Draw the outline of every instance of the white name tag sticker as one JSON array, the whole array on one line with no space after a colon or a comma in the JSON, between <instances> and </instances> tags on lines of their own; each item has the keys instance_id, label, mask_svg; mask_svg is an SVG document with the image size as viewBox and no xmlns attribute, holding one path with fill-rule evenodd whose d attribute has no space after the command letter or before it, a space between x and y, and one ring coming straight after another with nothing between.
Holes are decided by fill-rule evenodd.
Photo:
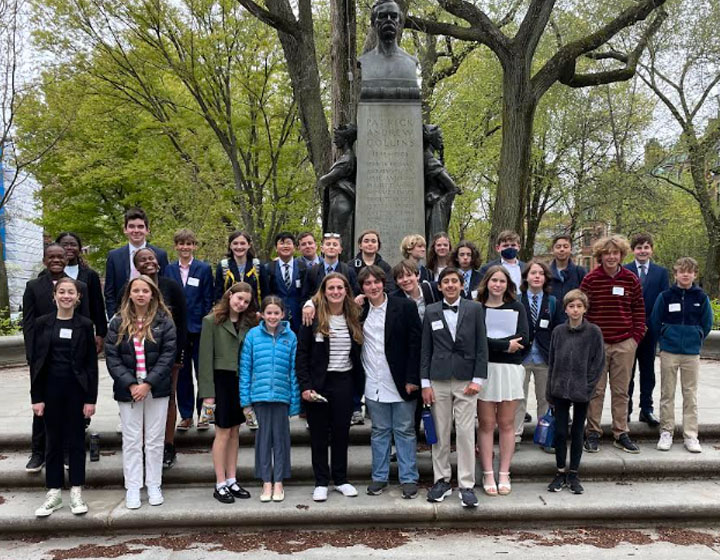
<instances>
[{"instance_id":1,"label":"white name tag sticker","mask_svg":"<svg viewBox=\"0 0 720 560\"><path fill-rule=\"evenodd\" d=\"M431 327L433 331L440 330L444 328L444 326L441 320L436 320L431 323Z\"/></svg>"},{"instance_id":2,"label":"white name tag sticker","mask_svg":"<svg viewBox=\"0 0 720 560\"><path fill-rule=\"evenodd\" d=\"M669 303L668 310L670 312L680 312L681 310L681 304L679 303L671 303L670 305Z\"/></svg>"},{"instance_id":3,"label":"white name tag sticker","mask_svg":"<svg viewBox=\"0 0 720 560\"><path fill-rule=\"evenodd\" d=\"M61 328L59 332L59 337L62 339L68 339L68 340L72 338L72 329L66 328Z\"/></svg>"},{"instance_id":4,"label":"white name tag sticker","mask_svg":"<svg viewBox=\"0 0 720 560\"><path fill-rule=\"evenodd\" d=\"M188 277L187 281L187 285L197 287L199 286L199 279L195 277Z\"/></svg>"},{"instance_id":5,"label":"white name tag sticker","mask_svg":"<svg viewBox=\"0 0 720 560\"><path fill-rule=\"evenodd\" d=\"M296 279L295 284L296 288L298 288L298 289L302 287L301 283L301 279Z\"/></svg>"},{"instance_id":6,"label":"white name tag sticker","mask_svg":"<svg viewBox=\"0 0 720 560\"><path fill-rule=\"evenodd\" d=\"M324 342L324 336L322 335L323 334L318 332L315 336L315 341L318 342Z\"/></svg>"},{"instance_id":7,"label":"white name tag sticker","mask_svg":"<svg viewBox=\"0 0 720 560\"><path fill-rule=\"evenodd\" d=\"M539 327L544 329L549 327L549 320L545 319L541 319L539 322Z\"/></svg>"},{"instance_id":8,"label":"white name tag sticker","mask_svg":"<svg viewBox=\"0 0 720 560\"><path fill-rule=\"evenodd\" d=\"M472 290L471 292L471 296L472 300L476 300L477 298L478 291L476 290Z\"/></svg>"},{"instance_id":9,"label":"white name tag sticker","mask_svg":"<svg viewBox=\"0 0 720 560\"><path fill-rule=\"evenodd\" d=\"M612 289L612 295L620 296L624 296L625 292L624 287L620 286L614 286Z\"/></svg>"}]
</instances>

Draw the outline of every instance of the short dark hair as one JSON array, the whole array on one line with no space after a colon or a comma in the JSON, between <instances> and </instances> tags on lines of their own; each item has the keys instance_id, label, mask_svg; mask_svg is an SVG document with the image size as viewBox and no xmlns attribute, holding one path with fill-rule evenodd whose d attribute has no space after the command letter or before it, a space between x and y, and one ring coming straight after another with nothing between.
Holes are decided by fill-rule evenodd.
<instances>
[{"instance_id":1,"label":"short dark hair","mask_svg":"<svg viewBox=\"0 0 720 560\"><path fill-rule=\"evenodd\" d=\"M358 284L362 290L362 288L366 280L367 280L371 277L374 277L382 282L383 286L386 284L386 277L385 273L382 268L376 265L370 265L361 269L357 278Z\"/></svg>"},{"instance_id":2,"label":"short dark hair","mask_svg":"<svg viewBox=\"0 0 720 560\"><path fill-rule=\"evenodd\" d=\"M654 244L652 235L647 232L641 232L633 235L630 242L630 247L633 251L637 245L642 245L646 243L650 245L650 246L654 248Z\"/></svg>"},{"instance_id":3,"label":"short dark hair","mask_svg":"<svg viewBox=\"0 0 720 560\"><path fill-rule=\"evenodd\" d=\"M310 231L303 231L298 234L296 240L299 245L300 241L306 237L311 236L315 242L315 235Z\"/></svg>"},{"instance_id":4,"label":"short dark hair","mask_svg":"<svg viewBox=\"0 0 720 560\"><path fill-rule=\"evenodd\" d=\"M357 240L358 246L362 241L363 239L366 235L373 234L376 236L378 243L378 251L381 247L381 240L380 235L378 231L374 229L367 229L362 231Z\"/></svg>"},{"instance_id":5,"label":"short dark hair","mask_svg":"<svg viewBox=\"0 0 720 560\"><path fill-rule=\"evenodd\" d=\"M292 233L285 231L284 232L280 232L275 236L274 241L275 246L279 241L283 241L287 239L289 239L293 242L293 246L297 244L295 237Z\"/></svg>"},{"instance_id":6,"label":"short dark hair","mask_svg":"<svg viewBox=\"0 0 720 560\"><path fill-rule=\"evenodd\" d=\"M46 245L43 250L43 259L46 257L48 250L54 247L60 248L63 252L65 255L65 251L61 244L57 242L53 242Z\"/></svg>"},{"instance_id":7,"label":"short dark hair","mask_svg":"<svg viewBox=\"0 0 720 560\"><path fill-rule=\"evenodd\" d=\"M153 248L147 246L137 250L133 253L133 263L137 268L137 263L139 256L139 254L145 251L149 251L151 253L155 255L156 261L157 259L157 254Z\"/></svg>"},{"instance_id":8,"label":"short dark hair","mask_svg":"<svg viewBox=\"0 0 720 560\"><path fill-rule=\"evenodd\" d=\"M149 223L148 218L146 212L142 208L138 207L134 207L129 209L125 212L124 219L124 226L127 227L129 220L142 219L147 229L149 227Z\"/></svg>"},{"instance_id":9,"label":"short dark hair","mask_svg":"<svg viewBox=\"0 0 720 560\"><path fill-rule=\"evenodd\" d=\"M396 280L401 276L408 272L417 276L419 275L419 270L417 265L414 260L405 259L393 266L392 271L393 278Z\"/></svg>"},{"instance_id":10,"label":"short dark hair","mask_svg":"<svg viewBox=\"0 0 720 560\"><path fill-rule=\"evenodd\" d=\"M444 278L452 274L457 276L461 283L464 281L464 277L461 271L456 268L452 266L448 266L441 271L438 278L438 286Z\"/></svg>"},{"instance_id":11,"label":"short dark hair","mask_svg":"<svg viewBox=\"0 0 720 560\"><path fill-rule=\"evenodd\" d=\"M572 247L572 245L573 240L571 235L567 233L560 233L555 235L554 235L551 242L551 249L558 241L563 239L568 241Z\"/></svg>"},{"instance_id":12,"label":"short dark hair","mask_svg":"<svg viewBox=\"0 0 720 560\"><path fill-rule=\"evenodd\" d=\"M233 258L233 253L231 247L232 242L239 237L244 237L250 246L247 252L247 260L250 261L255 258L255 254L253 248L253 242L252 238L250 234L244 231L236 230L229 235L228 240L228 247L227 251L226 256L231 259Z\"/></svg>"}]
</instances>

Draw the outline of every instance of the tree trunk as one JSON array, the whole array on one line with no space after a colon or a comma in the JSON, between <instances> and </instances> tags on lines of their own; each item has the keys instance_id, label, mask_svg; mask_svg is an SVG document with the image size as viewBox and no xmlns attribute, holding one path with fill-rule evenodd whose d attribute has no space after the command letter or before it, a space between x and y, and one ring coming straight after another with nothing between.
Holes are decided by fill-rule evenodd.
<instances>
[{"instance_id":1,"label":"tree trunk","mask_svg":"<svg viewBox=\"0 0 720 560\"><path fill-rule=\"evenodd\" d=\"M523 202L528 188L532 137L534 116L537 103L531 91L528 66L520 60L513 60L504 68L503 85L503 117L502 140L498 181L491 226L488 255L494 255L497 235L506 228L521 232L523 220Z\"/></svg>"},{"instance_id":2,"label":"tree trunk","mask_svg":"<svg viewBox=\"0 0 720 560\"><path fill-rule=\"evenodd\" d=\"M720 297L720 222L718 222L712 230L708 231L708 246L706 256L705 268L702 279L703 288L712 300Z\"/></svg>"},{"instance_id":3,"label":"tree trunk","mask_svg":"<svg viewBox=\"0 0 720 560\"><path fill-rule=\"evenodd\" d=\"M4 258L5 250L4 244L2 238L0 238L0 320L5 319L9 317L9 293L7 271ZM1 216L0 219L4 219Z\"/></svg>"},{"instance_id":4,"label":"tree trunk","mask_svg":"<svg viewBox=\"0 0 720 560\"><path fill-rule=\"evenodd\" d=\"M358 76L355 43L356 45L356 9L354 0L331 0L331 18L332 40L331 54L332 74L332 130L342 124L356 123L357 100L355 94Z\"/></svg>"}]
</instances>

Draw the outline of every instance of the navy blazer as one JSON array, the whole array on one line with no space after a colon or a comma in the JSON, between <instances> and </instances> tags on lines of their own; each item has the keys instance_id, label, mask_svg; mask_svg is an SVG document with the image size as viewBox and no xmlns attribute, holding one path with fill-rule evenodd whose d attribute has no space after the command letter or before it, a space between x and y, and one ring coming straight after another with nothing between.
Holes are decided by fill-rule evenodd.
<instances>
[{"instance_id":1,"label":"navy blazer","mask_svg":"<svg viewBox=\"0 0 720 560\"><path fill-rule=\"evenodd\" d=\"M483 277L479 270L472 270L470 282L470 287L469 292L465 293L464 287L461 293L461 297L465 299L476 299L471 292L476 291ZM465 273L461 270L457 269L463 274Z\"/></svg>"},{"instance_id":2,"label":"navy blazer","mask_svg":"<svg viewBox=\"0 0 720 560\"><path fill-rule=\"evenodd\" d=\"M208 263L194 258L190 265L188 276L188 283L183 286L179 265L179 261L175 261L166 268L163 275L176 281L184 290L186 308L186 325L188 333L200 333L202 329L202 318L211 311L213 305L214 291L212 268ZM190 279L197 279L197 285L195 281Z\"/></svg>"},{"instance_id":3,"label":"navy blazer","mask_svg":"<svg viewBox=\"0 0 720 560\"><path fill-rule=\"evenodd\" d=\"M526 349L525 356L529 355L533 342L537 342L541 354L546 365L548 363L551 335L554 328L560 324L565 323L565 317L561 305L553 295L548 293L544 293L538 314L537 323L533 323L529 300L528 291L521 291L521 300L525 308L529 330L529 338L530 346ZM550 297L556 300L552 314L550 308Z\"/></svg>"},{"instance_id":4,"label":"navy blazer","mask_svg":"<svg viewBox=\"0 0 720 560\"><path fill-rule=\"evenodd\" d=\"M263 295L276 295L282 299L286 308L286 312L285 319L289 321L292 331L298 333L302 321L301 308L303 302L302 297L305 281L307 271L307 267L303 259L295 258L293 264L291 283L290 288L286 287L284 280L283 272L281 268L282 261L280 259L269 262L264 265L265 272L264 277L267 286L262 289Z\"/></svg>"},{"instance_id":5,"label":"navy blazer","mask_svg":"<svg viewBox=\"0 0 720 560\"><path fill-rule=\"evenodd\" d=\"M111 319L118 310L122 297L122 290L130 278L130 258L129 245L127 244L119 248L112 250L108 253L106 264L104 293L105 297L105 305L108 319ZM165 269L168 265L168 259L167 254L164 250L147 243L146 248L152 249L155 252L160 269L158 274L162 275Z\"/></svg>"},{"instance_id":6,"label":"navy blazer","mask_svg":"<svg viewBox=\"0 0 720 560\"><path fill-rule=\"evenodd\" d=\"M646 325L649 325L650 320L655 302L657 298L661 293L669 288L669 275L667 269L658 265L650 261L646 275L645 280L641 282L643 297L645 304L645 311ZM625 268L629 270L639 277L638 269L634 261L625 265Z\"/></svg>"}]
</instances>

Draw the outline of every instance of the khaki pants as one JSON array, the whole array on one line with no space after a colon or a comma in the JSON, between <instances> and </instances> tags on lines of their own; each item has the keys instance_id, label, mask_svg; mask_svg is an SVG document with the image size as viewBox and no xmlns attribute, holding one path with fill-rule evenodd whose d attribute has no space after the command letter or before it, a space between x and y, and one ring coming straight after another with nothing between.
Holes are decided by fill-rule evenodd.
<instances>
[{"instance_id":1,"label":"khaki pants","mask_svg":"<svg viewBox=\"0 0 720 560\"><path fill-rule=\"evenodd\" d=\"M438 442L432 446L432 455L434 482L443 479L449 483L451 477L450 453L451 449L451 431L454 416L456 436L458 483L461 488L473 488L475 484L475 423L477 400L477 395L466 395L462 393L470 381L450 380L432 381L432 386L436 402L432 406L432 414L435 425Z\"/></svg>"},{"instance_id":2,"label":"khaki pants","mask_svg":"<svg viewBox=\"0 0 720 560\"><path fill-rule=\"evenodd\" d=\"M534 375L535 394L537 406L536 411L537 416L536 420L538 420L547 412L548 406L546 399L546 388L548 373L548 367L544 364L532 364L528 363L523 365L525 370L524 389L524 398L517 403L515 418L515 434L519 436L523 434L525 414L527 410L527 403L530 379Z\"/></svg>"},{"instance_id":3,"label":"khaki pants","mask_svg":"<svg viewBox=\"0 0 720 560\"><path fill-rule=\"evenodd\" d=\"M685 439L698 437L697 398L697 386L699 367L699 355L689 355L675 354L662 351L660 355L661 363L661 392L660 409L661 431L667 431L673 434L675 426L675 399L678 368L680 371L681 390L683 397L683 435Z\"/></svg>"},{"instance_id":4,"label":"khaki pants","mask_svg":"<svg viewBox=\"0 0 720 560\"><path fill-rule=\"evenodd\" d=\"M601 421L606 386L609 380L611 395L612 427L613 436L617 439L621 435L628 432L628 388L631 377L637 344L634 339L630 338L618 343L612 344L605 344L605 370L601 375L588 407L587 428L586 433L602 434Z\"/></svg>"}]
</instances>

